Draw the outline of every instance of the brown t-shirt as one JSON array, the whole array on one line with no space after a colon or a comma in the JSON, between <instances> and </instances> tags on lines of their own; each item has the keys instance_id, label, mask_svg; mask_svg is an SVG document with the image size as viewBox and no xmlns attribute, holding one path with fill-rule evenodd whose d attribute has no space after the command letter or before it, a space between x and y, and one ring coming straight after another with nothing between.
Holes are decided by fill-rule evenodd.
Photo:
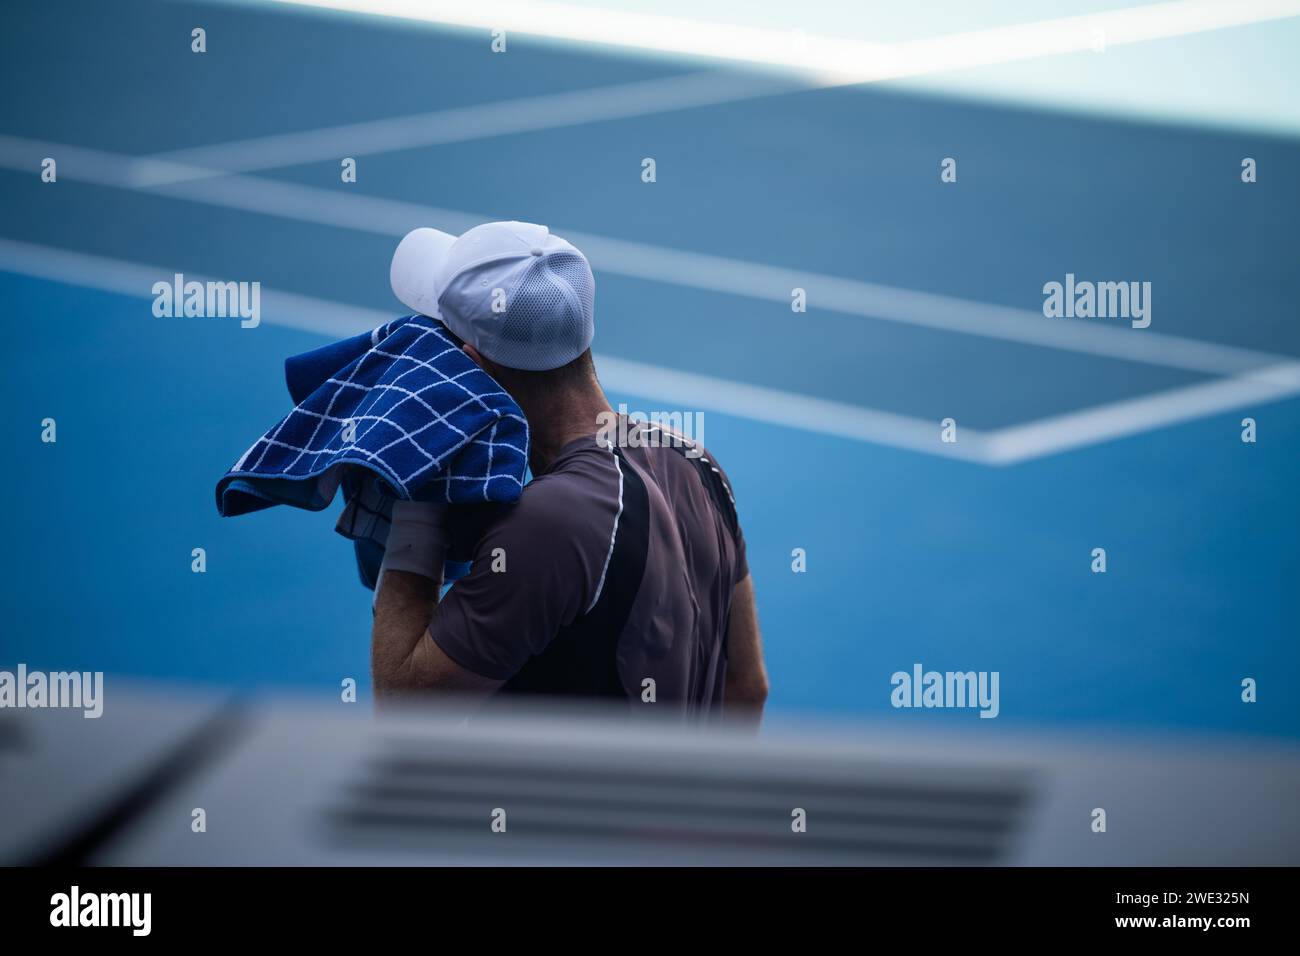
<instances>
[{"instance_id":1,"label":"brown t-shirt","mask_svg":"<svg viewBox=\"0 0 1300 956\"><path fill-rule=\"evenodd\" d=\"M475 546L471 571L454 585L435 609L429 633L453 661L479 675L505 681L504 691L626 698L640 704L647 678L653 679L656 702L701 717L720 708L725 666L725 644L733 587L749 573L729 480L703 447L617 446L598 442L594 435L567 444L548 468L526 486L518 503L492 522Z\"/></svg>"}]
</instances>

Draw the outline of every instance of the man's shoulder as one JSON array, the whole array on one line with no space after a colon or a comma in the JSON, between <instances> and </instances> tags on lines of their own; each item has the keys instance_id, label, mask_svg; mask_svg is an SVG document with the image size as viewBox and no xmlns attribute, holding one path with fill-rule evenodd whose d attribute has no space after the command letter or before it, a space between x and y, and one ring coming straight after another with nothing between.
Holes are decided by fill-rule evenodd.
<instances>
[{"instance_id":1,"label":"man's shoulder","mask_svg":"<svg viewBox=\"0 0 1300 956\"><path fill-rule=\"evenodd\" d=\"M556 520L565 518L588 503L593 492L599 493L604 490L596 484L569 473L552 473L534 478L525 485L514 509L514 514L523 516L525 520L540 519Z\"/></svg>"},{"instance_id":2,"label":"man's shoulder","mask_svg":"<svg viewBox=\"0 0 1300 956\"><path fill-rule=\"evenodd\" d=\"M503 512L495 523L494 530L500 534L548 536L553 539L590 539L607 543L610 525L619 508L618 477L612 462L596 460L584 461L581 466L534 477L524 488L518 501Z\"/></svg>"}]
</instances>

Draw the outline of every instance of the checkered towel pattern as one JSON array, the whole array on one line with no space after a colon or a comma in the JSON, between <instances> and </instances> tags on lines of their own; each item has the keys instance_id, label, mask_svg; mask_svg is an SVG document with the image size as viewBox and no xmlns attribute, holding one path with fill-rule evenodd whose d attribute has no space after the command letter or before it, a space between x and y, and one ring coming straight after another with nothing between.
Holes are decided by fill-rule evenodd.
<instances>
[{"instance_id":1,"label":"checkered towel pattern","mask_svg":"<svg viewBox=\"0 0 1300 956\"><path fill-rule=\"evenodd\" d=\"M248 449L216 486L217 508L222 516L240 515L282 503L314 511L327 507L341 483L349 500L370 483L387 497L453 503L514 502L522 491L527 466L528 432L524 415L508 394L460 349L460 341L437 320L418 315L401 318L364 334L287 359L285 376L296 408Z\"/></svg>"}]
</instances>

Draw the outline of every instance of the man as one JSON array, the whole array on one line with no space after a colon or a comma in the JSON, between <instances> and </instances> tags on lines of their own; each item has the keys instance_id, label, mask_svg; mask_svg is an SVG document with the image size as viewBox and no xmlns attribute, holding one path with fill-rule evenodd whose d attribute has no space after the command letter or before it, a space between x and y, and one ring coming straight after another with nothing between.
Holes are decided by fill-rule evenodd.
<instances>
[{"instance_id":1,"label":"man","mask_svg":"<svg viewBox=\"0 0 1300 956\"><path fill-rule=\"evenodd\" d=\"M464 351L510 393L529 421L531 479L518 502L490 523L475 547L471 571L438 600L447 535L446 506L397 501L376 598L372 643L372 673L379 696L426 690L484 695L515 692L610 698L709 719L725 714L757 722L768 690L745 546L727 477L703 449L675 439L655 441L637 424L601 428L614 415L597 379L589 346L594 334L594 278L581 252L542 226L510 221L479 226L458 237L424 228L405 237L393 258L392 283L398 298L415 311L438 318L464 342ZM626 432L636 438L621 445L608 438Z\"/></svg>"}]
</instances>

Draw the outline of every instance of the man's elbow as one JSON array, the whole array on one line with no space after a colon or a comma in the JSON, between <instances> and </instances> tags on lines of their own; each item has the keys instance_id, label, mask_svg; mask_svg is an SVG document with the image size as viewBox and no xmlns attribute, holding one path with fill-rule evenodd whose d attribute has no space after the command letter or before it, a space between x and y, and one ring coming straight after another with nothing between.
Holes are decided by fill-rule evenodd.
<instances>
[{"instance_id":1,"label":"man's elbow","mask_svg":"<svg viewBox=\"0 0 1300 956\"><path fill-rule=\"evenodd\" d=\"M374 692L377 697L390 697L411 691L414 687L411 661L409 657L403 660L374 656L372 658L371 675Z\"/></svg>"}]
</instances>

